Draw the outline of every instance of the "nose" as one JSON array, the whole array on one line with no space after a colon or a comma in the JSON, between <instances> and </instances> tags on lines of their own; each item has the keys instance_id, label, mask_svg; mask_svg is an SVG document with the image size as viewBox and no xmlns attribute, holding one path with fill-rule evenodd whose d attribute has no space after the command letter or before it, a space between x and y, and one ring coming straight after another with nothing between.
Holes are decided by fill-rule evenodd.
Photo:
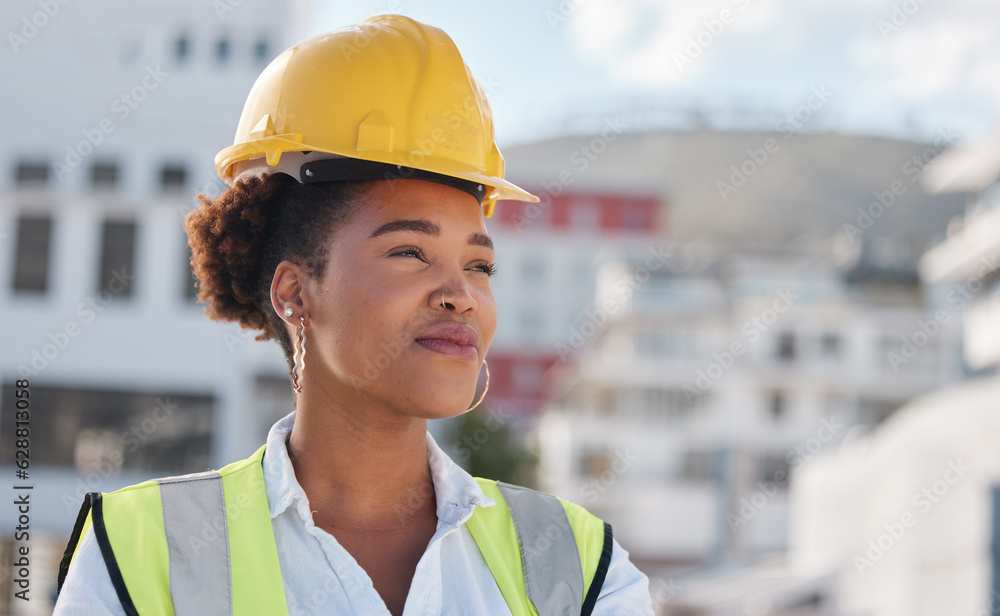
<instances>
[{"instance_id":1,"label":"nose","mask_svg":"<svg viewBox=\"0 0 1000 616\"><path fill-rule=\"evenodd\" d=\"M470 293L466 285L452 286L447 284L431 294L430 302L436 307L463 313L476 307L477 303Z\"/></svg>"}]
</instances>

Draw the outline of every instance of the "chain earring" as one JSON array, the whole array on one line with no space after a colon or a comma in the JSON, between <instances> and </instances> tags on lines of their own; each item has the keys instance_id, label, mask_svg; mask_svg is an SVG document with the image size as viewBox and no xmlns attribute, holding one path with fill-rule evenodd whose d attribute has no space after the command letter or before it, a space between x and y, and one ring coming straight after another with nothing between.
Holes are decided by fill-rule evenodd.
<instances>
[{"instance_id":1,"label":"chain earring","mask_svg":"<svg viewBox=\"0 0 1000 616\"><path fill-rule=\"evenodd\" d=\"M302 389L301 376L304 367L305 347L305 339L306 341L305 330L307 320L304 316L300 316L300 325L296 326L296 338L294 342L294 351L293 356L294 362L292 378L294 392L301 393Z\"/></svg>"},{"instance_id":2,"label":"chain earring","mask_svg":"<svg viewBox=\"0 0 1000 616\"><path fill-rule=\"evenodd\" d=\"M486 380L484 390L477 401L464 412L468 412L472 410L478 406L483 400L488 390L489 386L490 375L488 365L485 359L484 361L484 366L486 369Z\"/></svg>"}]
</instances>

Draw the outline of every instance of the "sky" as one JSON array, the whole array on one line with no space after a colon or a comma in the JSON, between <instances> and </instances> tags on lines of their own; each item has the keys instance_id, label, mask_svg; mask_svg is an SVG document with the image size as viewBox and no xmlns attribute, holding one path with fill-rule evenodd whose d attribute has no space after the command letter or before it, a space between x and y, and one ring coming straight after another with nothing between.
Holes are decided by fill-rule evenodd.
<instances>
[{"instance_id":1,"label":"sky","mask_svg":"<svg viewBox=\"0 0 1000 616\"><path fill-rule=\"evenodd\" d=\"M491 96L500 144L520 143L559 134L588 132L618 114L632 114L634 125L652 128L686 128L702 123L721 128L771 128L804 106L811 107L807 129L928 140L945 130L972 137L1000 126L1000 3L983 0L705 0L700 2L660 0L508 0L503 3L396 0L362 1L349 3L315 2L309 35L343 26L380 13L401 13L444 29L455 41L475 75L494 86Z\"/></svg>"}]
</instances>

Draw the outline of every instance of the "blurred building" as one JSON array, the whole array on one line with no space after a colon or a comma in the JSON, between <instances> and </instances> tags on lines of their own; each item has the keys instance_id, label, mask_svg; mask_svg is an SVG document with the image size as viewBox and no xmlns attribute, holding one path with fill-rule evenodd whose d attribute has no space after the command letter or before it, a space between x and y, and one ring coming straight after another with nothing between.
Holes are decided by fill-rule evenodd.
<instances>
[{"instance_id":1,"label":"blurred building","mask_svg":"<svg viewBox=\"0 0 1000 616\"><path fill-rule=\"evenodd\" d=\"M286 377L284 399L273 405L274 382L288 372L279 351L250 343L253 337L233 326L210 322L196 302L182 217L195 206L194 193L218 194L224 188L211 167L215 152L230 142L245 96L262 68L290 42L291 31L301 23L303 3L292 0L134 3L109 0L91 3L7 2L0 11L9 48L2 56L5 91L0 107L8 123L0 153L0 308L5 317L0 354L3 387L0 470L14 479L16 384L26 378L30 395L30 465L26 481L31 490L31 601L0 605L0 613L50 613L57 563L86 491L107 491L151 477L215 468L253 452L276 414L289 407ZM13 534L18 513L13 506L0 511L4 535ZM9 567L0 571L2 603L11 599ZM7 549L26 544L4 541L4 564L14 562Z\"/></svg>"},{"instance_id":2,"label":"blurred building","mask_svg":"<svg viewBox=\"0 0 1000 616\"><path fill-rule=\"evenodd\" d=\"M964 358L976 377L966 383L936 390L907 404L875 432L812 461L795 478L792 497L793 525L791 557L797 568L837 574L842 614L879 616L947 614L985 616L1000 613L1000 414L1000 379L996 378L1000 357L1000 139L995 133L972 145L955 147L933 162L923 180L929 191L959 193L967 198L966 213L949 223L947 239L929 250L920 261L920 272L926 283L939 289L947 311L963 326Z\"/></svg>"},{"instance_id":3,"label":"blurred building","mask_svg":"<svg viewBox=\"0 0 1000 616\"><path fill-rule=\"evenodd\" d=\"M511 177L564 177L550 189L554 194L570 183L576 192L653 191L665 196L661 233L654 243L591 249L598 273L595 298L555 344L561 358L546 375L550 397L539 423L543 487L584 505L610 520L634 559L650 571L720 565L787 548L789 473L852 432L879 424L912 397L963 378L957 318L934 319L946 300L921 284L916 271L917 257L964 204L954 197L930 197L915 185L925 163L946 146L824 134L796 134L776 148L773 133L693 131L627 134L617 138L583 170L573 162L603 137L582 136L523 146L512 160ZM755 170L734 194L718 188L736 169ZM743 164L764 146L773 154L756 167Z\"/></svg>"},{"instance_id":4,"label":"blurred building","mask_svg":"<svg viewBox=\"0 0 1000 616\"><path fill-rule=\"evenodd\" d=\"M915 395L962 378L956 318L939 325L934 319L934 298L925 298L913 284L900 281L892 293L882 284L877 294L865 286L873 273L839 269L822 260L809 261L800 255L690 254L687 262L677 246L674 258L660 265L625 259L609 262L601 271L594 319L578 325L581 335L590 334L585 350L558 375L561 388L540 425L544 453L542 473L551 488L617 522L618 536L632 548L635 559L674 565L711 563L787 548L789 473L860 426L874 426ZM934 332L932 341L925 341L921 322Z\"/></svg>"},{"instance_id":5,"label":"blurred building","mask_svg":"<svg viewBox=\"0 0 1000 616\"><path fill-rule=\"evenodd\" d=\"M547 392L544 375L569 354L564 350L567 332L586 316L584 312L594 297L600 254L634 251L656 244L662 235L661 220L667 206L656 191L577 191L561 187L557 195L543 186L530 183L525 187L544 198L541 203L499 202L495 216L486 222L496 243L496 261L499 273L492 282L499 315L498 329L488 357L491 374L489 394L492 403L501 405L531 422Z\"/></svg>"}]
</instances>

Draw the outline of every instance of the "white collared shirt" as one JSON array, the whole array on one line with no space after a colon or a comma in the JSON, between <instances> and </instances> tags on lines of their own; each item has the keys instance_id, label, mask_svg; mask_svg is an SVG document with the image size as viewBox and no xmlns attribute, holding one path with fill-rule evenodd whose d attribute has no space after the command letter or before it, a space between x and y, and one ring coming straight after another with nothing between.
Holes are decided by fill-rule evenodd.
<instances>
[{"instance_id":1,"label":"white collared shirt","mask_svg":"<svg viewBox=\"0 0 1000 616\"><path fill-rule=\"evenodd\" d=\"M296 416L294 411L274 424L269 432L262 466L281 572L290 616L321 614L369 616L391 616L367 574L333 536L314 524L307 497L297 480L284 443ZM465 524L476 506L491 507L497 503L484 495L476 480L444 454L428 431L427 451L437 502L438 527L416 567L403 612L404 616L456 615L511 615L486 563ZM93 616L124 615L92 531L82 538L54 610L54 616L73 614ZM646 577L628 559L628 553L614 540L610 566L593 614L597 616L654 616Z\"/></svg>"}]
</instances>

